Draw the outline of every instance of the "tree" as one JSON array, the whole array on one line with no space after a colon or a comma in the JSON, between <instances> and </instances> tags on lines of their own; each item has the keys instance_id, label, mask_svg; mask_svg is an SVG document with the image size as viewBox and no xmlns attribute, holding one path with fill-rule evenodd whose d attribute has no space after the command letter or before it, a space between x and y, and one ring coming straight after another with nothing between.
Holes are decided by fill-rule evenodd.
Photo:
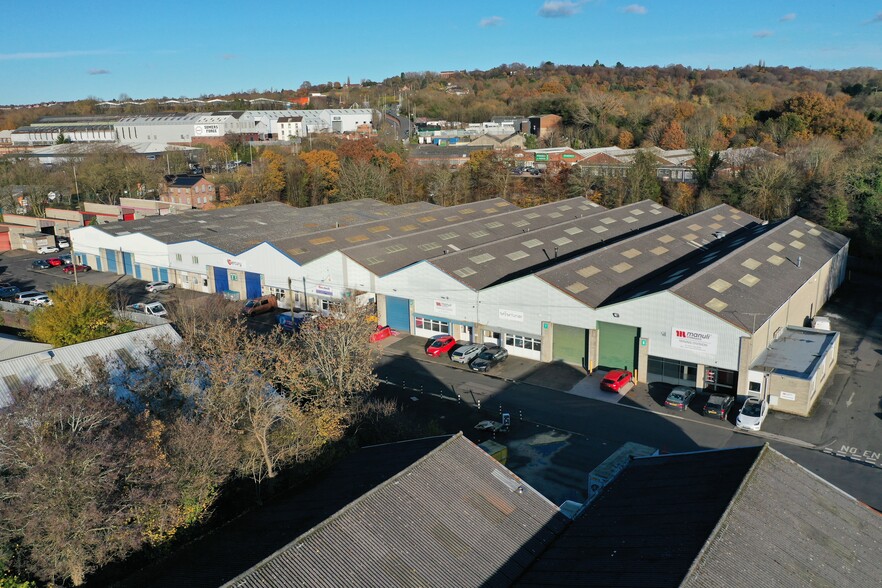
<instances>
[{"instance_id":1,"label":"tree","mask_svg":"<svg viewBox=\"0 0 882 588\"><path fill-rule=\"evenodd\" d=\"M538 143L538 139L535 135L531 134L525 134L525 149L537 149L539 145Z\"/></svg>"},{"instance_id":2,"label":"tree","mask_svg":"<svg viewBox=\"0 0 882 588\"><path fill-rule=\"evenodd\" d=\"M348 298L327 318L312 321L301 331L299 339L305 354L305 359L316 377L317 383L315 402L318 407L341 410L352 406L365 394L373 390L378 383L373 370L377 357L376 349L366 344L376 325L371 319L372 309L360 305Z\"/></svg>"},{"instance_id":3,"label":"tree","mask_svg":"<svg viewBox=\"0 0 882 588\"><path fill-rule=\"evenodd\" d=\"M337 200L356 200L366 198L372 198L385 201L391 189L389 181L389 173L384 169L367 161L352 159L343 161L340 167Z\"/></svg>"},{"instance_id":4,"label":"tree","mask_svg":"<svg viewBox=\"0 0 882 588\"><path fill-rule=\"evenodd\" d=\"M749 166L742 175L743 180L744 194L741 205L745 211L766 220L773 220L789 217L792 213L796 188L795 179L791 169L785 160L779 158Z\"/></svg>"},{"instance_id":5,"label":"tree","mask_svg":"<svg viewBox=\"0 0 882 588\"><path fill-rule=\"evenodd\" d=\"M109 336L132 330L133 324L119 319L114 315L112 297L106 288L83 284L68 284L56 287L50 294L54 305L41 307L31 313L29 334L36 340L59 347Z\"/></svg>"},{"instance_id":6,"label":"tree","mask_svg":"<svg viewBox=\"0 0 882 588\"><path fill-rule=\"evenodd\" d=\"M693 166L695 169L695 180L699 191L703 190L708 187L716 171L722 163L719 154L715 152L711 152L707 144L700 144L693 147Z\"/></svg>"},{"instance_id":7,"label":"tree","mask_svg":"<svg viewBox=\"0 0 882 588\"><path fill-rule=\"evenodd\" d=\"M301 153L299 157L306 165L311 184L312 196L312 204L327 203L330 198L336 194L338 187L340 165L338 156L334 151L326 150L318 150Z\"/></svg>"},{"instance_id":8,"label":"tree","mask_svg":"<svg viewBox=\"0 0 882 588\"><path fill-rule=\"evenodd\" d=\"M81 585L90 571L134 549L142 543L149 526L165 524L160 517L144 517L147 512L162 512L162 507L171 497L163 470L154 467L163 460L155 446L146 440L145 420L136 419L111 397L107 381L86 381L81 384L67 378L48 388L22 386L13 391L13 404L5 408L0 421L0 460L5 474L0 479L0 529L7 540L16 541L27 551L27 569L43 581L69 580L75 585Z\"/></svg>"},{"instance_id":9,"label":"tree","mask_svg":"<svg viewBox=\"0 0 882 588\"><path fill-rule=\"evenodd\" d=\"M659 142L659 147L668 150L672 150L685 149L687 145L686 135L678 121L673 120L666 128Z\"/></svg>"}]
</instances>

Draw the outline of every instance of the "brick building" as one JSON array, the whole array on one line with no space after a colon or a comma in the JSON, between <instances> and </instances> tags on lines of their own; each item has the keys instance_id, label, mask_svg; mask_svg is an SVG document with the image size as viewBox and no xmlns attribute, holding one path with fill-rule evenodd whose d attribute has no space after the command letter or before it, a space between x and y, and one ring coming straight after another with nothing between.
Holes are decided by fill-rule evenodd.
<instances>
[{"instance_id":1,"label":"brick building","mask_svg":"<svg viewBox=\"0 0 882 588\"><path fill-rule=\"evenodd\" d=\"M217 199L215 184L201 175L177 175L166 177L167 188L160 198L162 202L189 206L193 208L205 208L213 204Z\"/></svg>"}]
</instances>

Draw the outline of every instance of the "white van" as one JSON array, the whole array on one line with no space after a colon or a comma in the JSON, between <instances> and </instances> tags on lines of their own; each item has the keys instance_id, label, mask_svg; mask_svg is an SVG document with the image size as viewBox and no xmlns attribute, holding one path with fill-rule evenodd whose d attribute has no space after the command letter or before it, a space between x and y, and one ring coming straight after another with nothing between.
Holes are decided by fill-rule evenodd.
<instances>
[{"instance_id":1,"label":"white van","mask_svg":"<svg viewBox=\"0 0 882 588\"><path fill-rule=\"evenodd\" d=\"M43 292L37 291L25 291L17 294L13 300L15 303L22 304L30 304L33 300L47 295Z\"/></svg>"}]
</instances>

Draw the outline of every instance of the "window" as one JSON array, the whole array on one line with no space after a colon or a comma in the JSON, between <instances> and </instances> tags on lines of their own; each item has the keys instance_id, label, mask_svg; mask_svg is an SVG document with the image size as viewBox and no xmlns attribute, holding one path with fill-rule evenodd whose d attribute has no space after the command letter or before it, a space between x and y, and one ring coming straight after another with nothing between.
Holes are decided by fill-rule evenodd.
<instances>
[{"instance_id":1,"label":"window","mask_svg":"<svg viewBox=\"0 0 882 588\"><path fill-rule=\"evenodd\" d=\"M176 261L182 261L182 254L178 253L177 255L176 253Z\"/></svg>"},{"instance_id":2,"label":"window","mask_svg":"<svg viewBox=\"0 0 882 588\"><path fill-rule=\"evenodd\" d=\"M196 256L192 256L192 264L194 265L198 265L199 261L199 258Z\"/></svg>"},{"instance_id":3,"label":"window","mask_svg":"<svg viewBox=\"0 0 882 588\"><path fill-rule=\"evenodd\" d=\"M760 382L756 382L750 381L749 384L749 391L752 392L760 392L761 390L761 384Z\"/></svg>"},{"instance_id":4,"label":"window","mask_svg":"<svg viewBox=\"0 0 882 588\"><path fill-rule=\"evenodd\" d=\"M237 282L239 277L238 274L232 273L230 274L229 275L229 280L235 282Z\"/></svg>"},{"instance_id":5,"label":"window","mask_svg":"<svg viewBox=\"0 0 882 588\"><path fill-rule=\"evenodd\" d=\"M523 336L510 334L506 334L506 346L519 348L527 350L537 351L541 351L541 340Z\"/></svg>"},{"instance_id":6,"label":"window","mask_svg":"<svg viewBox=\"0 0 882 588\"><path fill-rule=\"evenodd\" d=\"M415 327L418 329L423 329L448 334L450 333L450 325L448 322L432 319L420 317L415 317Z\"/></svg>"}]
</instances>

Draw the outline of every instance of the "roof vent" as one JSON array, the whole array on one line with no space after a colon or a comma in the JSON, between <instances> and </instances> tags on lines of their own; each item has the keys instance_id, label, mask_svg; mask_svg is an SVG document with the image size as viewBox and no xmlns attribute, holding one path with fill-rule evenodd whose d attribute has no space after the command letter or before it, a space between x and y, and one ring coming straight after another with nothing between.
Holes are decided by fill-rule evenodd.
<instances>
[{"instance_id":1,"label":"roof vent","mask_svg":"<svg viewBox=\"0 0 882 588\"><path fill-rule=\"evenodd\" d=\"M716 239L720 239L724 238L727 234L725 231L716 231L711 235Z\"/></svg>"},{"instance_id":2,"label":"roof vent","mask_svg":"<svg viewBox=\"0 0 882 588\"><path fill-rule=\"evenodd\" d=\"M48 350L38 354L38 358L41 363L49 363L53 361L55 355L52 350Z\"/></svg>"}]
</instances>

